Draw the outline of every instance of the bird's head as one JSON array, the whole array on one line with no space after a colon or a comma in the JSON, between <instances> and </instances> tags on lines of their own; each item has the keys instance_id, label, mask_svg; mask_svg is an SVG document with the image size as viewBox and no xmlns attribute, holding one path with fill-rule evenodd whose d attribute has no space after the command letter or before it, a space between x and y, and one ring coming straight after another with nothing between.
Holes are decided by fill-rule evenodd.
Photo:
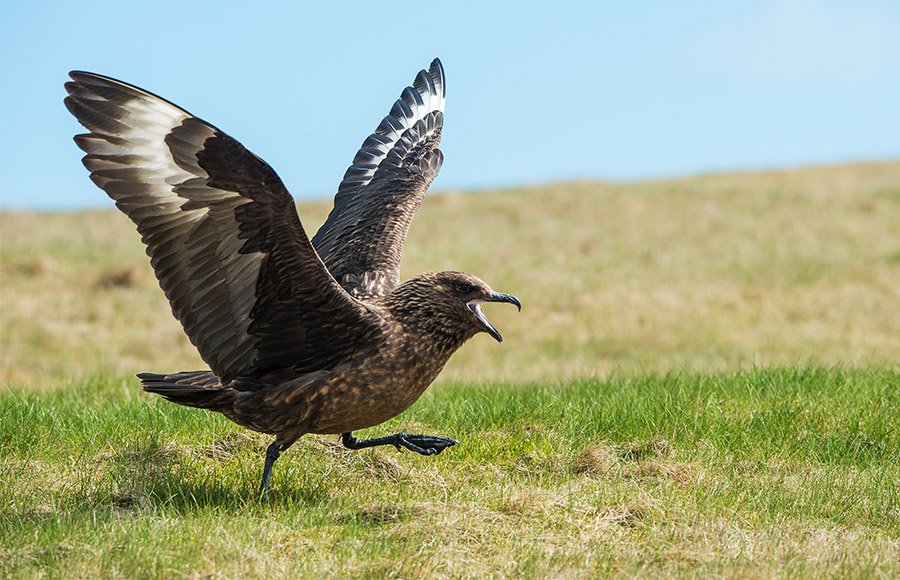
<instances>
[{"instance_id":1,"label":"bird's head","mask_svg":"<svg viewBox=\"0 0 900 580\"><path fill-rule=\"evenodd\" d=\"M391 292L390 301L395 308L415 318L418 322L437 331L456 336L464 340L480 332L486 332L501 343L503 337L489 321L482 310L482 304L489 302L504 302L514 304L521 311L521 302L514 296L493 291L486 283L476 276L459 272L446 271L442 272L421 274L403 283Z\"/></svg>"}]
</instances>

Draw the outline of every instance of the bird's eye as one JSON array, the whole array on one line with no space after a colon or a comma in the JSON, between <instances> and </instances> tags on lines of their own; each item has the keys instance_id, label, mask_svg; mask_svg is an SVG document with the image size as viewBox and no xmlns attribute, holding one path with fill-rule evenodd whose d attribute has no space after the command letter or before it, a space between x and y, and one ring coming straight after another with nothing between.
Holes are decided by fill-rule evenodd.
<instances>
[{"instance_id":1,"label":"bird's eye","mask_svg":"<svg viewBox=\"0 0 900 580\"><path fill-rule=\"evenodd\" d=\"M459 283L455 285L455 287L458 292L462 294L466 294L470 292L472 290L472 286L468 284L464 283Z\"/></svg>"}]
</instances>

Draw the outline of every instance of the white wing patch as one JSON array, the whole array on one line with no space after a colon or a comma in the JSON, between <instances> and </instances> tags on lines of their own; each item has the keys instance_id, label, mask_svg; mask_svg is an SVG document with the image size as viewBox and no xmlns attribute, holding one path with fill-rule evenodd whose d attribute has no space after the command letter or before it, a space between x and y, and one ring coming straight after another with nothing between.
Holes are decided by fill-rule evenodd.
<instances>
[{"instance_id":1,"label":"white wing patch","mask_svg":"<svg viewBox=\"0 0 900 580\"><path fill-rule=\"evenodd\" d=\"M402 141L408 146L432 137L439 131L445 104L445 83L443 69L439 61L435 60L427 71L420 71L411 87L405 88L387 116L381 122L374 133L365 140L340 184L335 201L336 206L344 195L358 193L369 184L377 170L386 163L391 164L389 157L392 150Z\"/></svg>"},{"instance_id":2,"label":"white wing patch","mask_svg":"<svg viewBox=\"0 0 900 580\"><path fill-rule=\"evenodd\" d=\"M255 288L264 253L238 253L243 244L235 218L234 208L252 201L236 193L207 186L208 174L199 164L197 155L217 130L169 102L125 83L86 73L73 73L74 83L68 83L67 107L91 133L75 137L77 145L88 154L82 159L93 180L138 227L160 284L171 304L173 312L207 363L220 377L228 371L251 367L256 354L254 337L249 335L250 313L255 301Z\"/></svg>"}]
</instances>

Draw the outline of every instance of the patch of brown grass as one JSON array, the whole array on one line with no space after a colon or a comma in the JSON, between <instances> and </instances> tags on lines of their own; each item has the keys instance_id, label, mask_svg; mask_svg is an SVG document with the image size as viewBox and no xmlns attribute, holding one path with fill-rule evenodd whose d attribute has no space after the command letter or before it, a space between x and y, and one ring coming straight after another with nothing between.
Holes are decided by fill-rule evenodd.
<instances>
[{"instance_id":1,"label":"patch of brown grass","mask_svg":"<svg viewBox=\"0 0 900 580\"><path fill-rule=\"evenodd\" d=\"M145 273L145 269L130 265L112 268L100 274L94 283L94 286L99 289L118 288L133 288L142 285L146 283Z\"/></svg>"},{"instance_id":2,"label":"patch of brown grass","mask_svg":"<svg viewBox=\"0 0 900 580\"><path fill-rule=\"evenodd\" d=\"M682 486L687 486L698 477L699 466L694 463L686 463L675 461L675 452L670 443L664 439L656 437L644 442L620 446L596 445L586 448L576 456L572 464L572 470L576 473L613 479L664 479L671 480Z\"/></svg>"},{"instance_id":3,"label":"patch of brown grass","mask_svg":"<svg viewBox=\"0 0 900 580\"><path fill-rule=\"evenodd\" d=\"M344 515L336 519L339 524L348 524L363 523L377 526L396 523L413 518L420 513L420 509L414 505L380 504L376 505L367 506L353 513Z\"/></svg>"},{"instance_id":4,"label":"patch of brown grass","mask_svg":"<svg viewBox=\"0 0 900 580\"><path fill-rule=\"evenodd\" d=\"M260 436L254 433L238 430L233 430L228 432L225 436L211 444L204 446L199 449L200 453L208 457L221 461L228 461L235 455L239 453L249 452L257 454L264 458L267 445L261 441Z\"/></svg>"},{"instance_id":5,"label":"patch of brown grass","mask_svg":"<svg viewBox=\"0 0 900 580\"><path fill-rule=\"evenodd\" d=\"M649 459L667 459L674 456L674 450L668 441L660 437L654 437L645 442L618 447L619 456L623 459L629 461L645 461Z\"/></svg>"}]
</instances>

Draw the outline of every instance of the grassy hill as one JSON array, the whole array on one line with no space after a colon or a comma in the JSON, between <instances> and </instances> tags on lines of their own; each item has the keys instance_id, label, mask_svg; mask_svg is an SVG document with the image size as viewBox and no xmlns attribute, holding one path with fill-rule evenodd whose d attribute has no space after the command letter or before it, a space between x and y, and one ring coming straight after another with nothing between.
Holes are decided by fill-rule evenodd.
<instances>
[{"instance_id":1,"label":"grassy hill","mask_svg":"<svg viewBox=\"0 0 900 580\"><path fill-rule=\"evenodd\" d=\"M518 295L525 307L521 313L497 306L487 312L507 341L501 346L481 335L455 355L441 379L541 381L641 370L721 370L760 365L807 363L861 365L898 363L900 349L900 161L772 172L719 175L630 184L574 183L474 194L447 193L430 196L414 222L404 254L403 278L428 270L456 269L478 274L496 289ZM56 214L0 213L0 282L2 286L0 383L40 388L76 380L101 370L114 374L203 368L202 362L171 315L132 224L115 210ZM301 219L312 233L327 215L331 202L300 204Z\"/></svg>"},{"instance_id":2,"label":"grassy hill","mask_svg":"<svg viewBox=\"0 0 900 580\"><path fill-rule=\"evenodd\" d=\"M216 415L180 407L140 392L132 373L202 368L202 363L172 317L130 222L114 211L57 214L0 213L0 578L598 578L668 577L689 578L900 578L900 214L900 161L764 173L720 175L631 184L574 183L496 192L432 195L413 224L404 259L404 278L424 270L459 269L482 275L495 289L519 295L525 309L486 308L507 341L501 346L479 335L455 356L441 378L410 410L360 436L406 431L452 436L461 442L435 458L379 448L350 453L331 437L305 436L276 463L268 504L254 501L268 438L242 429ZM300 215L311 232L326 217L329 203L301 204Z\"/></svg>"}]
</instances>

